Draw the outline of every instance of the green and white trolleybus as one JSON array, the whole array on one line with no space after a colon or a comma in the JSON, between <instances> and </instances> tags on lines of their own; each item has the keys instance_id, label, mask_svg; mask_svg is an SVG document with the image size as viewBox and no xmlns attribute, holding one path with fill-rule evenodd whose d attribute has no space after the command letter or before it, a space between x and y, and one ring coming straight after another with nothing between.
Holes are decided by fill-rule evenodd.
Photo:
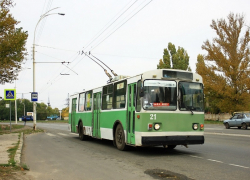
<instances>
[{"instance_id":1,"label":"green and white trolleybus","mask_svg":"<svg viewBox=\"0 0 250 180\"><path fill-rule=\"evenodd\" d=\"M70 96L69 121L69 127L72 132L79 133L79 139L84 140L90 137L102 139L112 140L115 146L120 150L124 150L129 146L155 146L162 145L166 148L172 149L179 145L204 144L204 101L202 77L198 74L182 70L166 69L158 69L150 71L131 77L117 76L106 85Z\"/></svg>"}]
</instances>

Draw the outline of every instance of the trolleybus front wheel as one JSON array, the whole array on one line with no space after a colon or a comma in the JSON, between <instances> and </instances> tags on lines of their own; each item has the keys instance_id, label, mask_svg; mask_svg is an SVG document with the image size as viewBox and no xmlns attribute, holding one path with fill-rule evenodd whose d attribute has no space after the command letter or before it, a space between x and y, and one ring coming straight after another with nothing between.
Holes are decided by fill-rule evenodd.
<instances>
[{"instance_id":1,"label":"trolleybus front wheel","mask_svg":"<svg viewBox=\"0 0 250 180\"><path fill-rule=\"evenodd\" d=\"M127 149L127 147L125 143L125 137L123 128L121 124L118 124L116 128L115 135L115 141L117 149L123 151Z\"/></svg>"},{"instance_id":2,"label":"trolleybus front wheel","mask_svg":"<svg viewBox=\"0 0 250 180\"><path fill-rule=\"evenodd\" d=\"M83 130L83 125L81 121L79 125L79 131L78 129L80 141L81 139L82 141L87 139L87 137L88 136L84 135Z\"/></svg>"}]
</instances>

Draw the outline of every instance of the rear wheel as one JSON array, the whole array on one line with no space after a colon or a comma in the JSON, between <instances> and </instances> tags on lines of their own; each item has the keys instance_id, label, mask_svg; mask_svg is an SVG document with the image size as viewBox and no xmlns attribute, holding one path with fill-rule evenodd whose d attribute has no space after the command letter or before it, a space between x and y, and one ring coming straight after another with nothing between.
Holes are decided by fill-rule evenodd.
<instances>
[{"instance_id":1,"label":"rear wheel","mask_svg":"<svg viewBox=\"0 0 250 180\"><path fill-rule=\"evenodd\" d=\"M228 123L225 124L226 129L229 129L230 127Z\"/></svg>"},{"instance_id":2,"label":"rear wheel","mask_svg":"<svg viewBox=\"0 0 250 180\"><path fill-rule=\"evenodd\" d=\"M246 123L244 123L243 122L242 127L245 131L247 128L247 127Z\"/></svg>"},{"instance_id":3,"label":"rear wheel","mask_svg":"<svg viewBox=\"0 0 250 180\"><path fill-rule=\"evenodd\" d=\"M79 133L79 137L81 141L82 139L82 141L87 139L87 137L88 136L84 135L83 130L83 126L82 122L80 122L78 131Z\"/></svg>"},{"instance_id":4,"label":"rear wheel","mask_svg":"<svg viewBox=\"0 0 250 180\"><path fill-rule=\"evenodd\" d=\"M238 129L241 129L241 126L238 126Z\"/></svg>"},{"instance_id":5,"label":"rear wheel","mask_svg":"<svg viewBox=\"0 0 250 180\"><path fill-rule=\"evenodd\" d=\"M125 143L125 136L123 128L121 124L118 124L117 128L116 126L115 137L115 141L117 149L123 151L127 149L127 147Z\"/></svg>"}]
</instances>

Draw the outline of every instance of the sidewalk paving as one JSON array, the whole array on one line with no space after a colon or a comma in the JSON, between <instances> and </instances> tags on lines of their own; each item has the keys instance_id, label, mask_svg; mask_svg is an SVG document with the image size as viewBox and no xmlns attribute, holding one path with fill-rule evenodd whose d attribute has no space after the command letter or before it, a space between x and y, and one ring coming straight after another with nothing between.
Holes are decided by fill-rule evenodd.
<instances>
[{"instance_id":1,"label":"sidewalk paving","mask_svg":"<svg viewBox=\"0 0 250 180\"><path fill-rule=\"evenodd\" d=\"M19 139L19 133L9 133L11 134L6 134L0 135L0 164L8 164L10 159L9 156L8 149L12 148L13 147L18 143ZM23 133L21 133L20 140L20 142L14 159L18 166L19 165L20 165L21 152L23 144Z\"/></svg>"}]
</instances>

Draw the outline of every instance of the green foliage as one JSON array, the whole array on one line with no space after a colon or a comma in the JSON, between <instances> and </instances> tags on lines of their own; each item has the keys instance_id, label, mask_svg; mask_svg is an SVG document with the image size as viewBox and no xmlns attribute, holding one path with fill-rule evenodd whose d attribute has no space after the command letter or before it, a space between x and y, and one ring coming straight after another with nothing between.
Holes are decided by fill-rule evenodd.
<instances>
[{"instance_id":1,"label":"green foliage","mask_svg":"<svg viewBox=\"0 0 250 180\"><path fill-rule=\"evenodd\" d=\"M206 40L202 46L203 50L207 51L207 55L198 55L197 57L196 72L200 74L203 78L204 84L204 92L209 101L206 102L214 108L212 109L219 109L223 112L231 112L249 110L250 94L249 95L250 85L250 72L248 68L250 61L250 49L248 45L250 40L249 32L249 28L244 32L242 32L244 27L244 16L237 14L230 13L228 16L228 22L224 19L216 20L218 21L212 20L211 28L215 30L217 37L213 38L213 42Z\"/></svg>"},{"instance_id":2,"label":"green foliage","mask_svg":"<svg viewBox=\"0 0 250 180\"><path fill-rule=\"evenodd\" d=\"M53 109L52 108L43 103L37 103L37 120L44 120L48 117L46 116L55 115L60 115L58 107ZM16 100L17 106L17 118L19 118L27 114L27 112L33 112L33 104L30 100L26 99L18 99ZM10 109L5 107L6 104L9 104L9 101L1 100L0 103L0 120L9 120L10 118ZM15 101L11 102L11 120L14 121L15 119Z\"/></svg>"},{"instance_id":3,"label":"green foliage","mask_svg":"<svg viewBox=\"0 0 250 180\"><path fill-rule=\"evenodd\" d=\"M159 60L159 64L157 65L157 69L178 69L191 71L191 69L189 66L189 58L188 54L184 48L180 47L178 47L177 52L175 46L175 45L169 42L168 44L168 48L164 49L163 56L163 60L161 59Z\"/></svg>"},{"instance_id":4,"label":"green foliage","mask_svg":"<svg viewBox=\"0 0 250 180\"><path fill-rule=\"evenodd\" d=\"M25 47L26 42L28 35L28 33L23 31L22 28L18 28L14 27L19 23L16 19L15 21L14 17L10 14L10 12L9 8L14 6L12 0L3 0L0 4L0 59L0 84L11 82L16 78L21 68L21 64L24 59L24 58L27 53Z\"/></svg>"}]
</instances>

